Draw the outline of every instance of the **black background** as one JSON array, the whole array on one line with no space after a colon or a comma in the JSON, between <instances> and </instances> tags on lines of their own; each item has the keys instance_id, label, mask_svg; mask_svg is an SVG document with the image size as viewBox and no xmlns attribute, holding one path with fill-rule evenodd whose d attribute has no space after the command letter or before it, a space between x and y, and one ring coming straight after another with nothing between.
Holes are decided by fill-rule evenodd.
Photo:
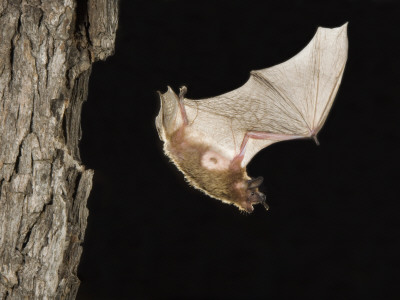
<instances>
[{"instance_id":1,"label":"black background","mask_svg":"<svg viewBox=\"0 0 400 300\"><path fill-rule=\"evenodd\" d=\"M115 56L93 66L88 102L84 104L83 119L82 161L87 167L95 170L94 185L88 204L90 214L79 275L82 282L77 299L382 299L399 298L399 173L400 45L400 7L397 1L181 1L125 1L120 4L120 17ZM249 164L249 176L263 176L270 212L258 206L252 215L242 214L235 208L214 200L189 187L183 177L164 155L154 124L159 108L158 89L164 93L168 84L176 91L182 84L188 87L188 98L196 99L218 95L239 87L248 79L250 70L265 68L282 62L296 54L311 40L318 26L337 27L348 21L349 55L341 86L328 119L319 135L320 147L308 140L278 143L261 151Z\"/></svg>"}]
</instances>

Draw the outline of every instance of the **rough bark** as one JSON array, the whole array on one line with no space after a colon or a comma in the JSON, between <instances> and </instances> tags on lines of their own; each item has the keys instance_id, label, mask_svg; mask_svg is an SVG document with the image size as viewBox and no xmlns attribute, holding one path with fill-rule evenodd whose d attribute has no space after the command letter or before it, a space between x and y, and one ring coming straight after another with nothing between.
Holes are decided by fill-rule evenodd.
<instances>
[{"instance_id":1,"label":"rough bark","mask_svg":"<svg viewBox=\"0 0 400 300\"><path fill-rule=\"evenodd\" d=\"M81 136L80 121L82 104L87 99L89 78L93 61L105 58L113 53L118 13L118 0L0 0L0 299L74 299L79 286L77 269L81 254L88 213L86 205L92 184L93 171L85 169L80 160L78 145Z\"/></svg>"}]
</instances>

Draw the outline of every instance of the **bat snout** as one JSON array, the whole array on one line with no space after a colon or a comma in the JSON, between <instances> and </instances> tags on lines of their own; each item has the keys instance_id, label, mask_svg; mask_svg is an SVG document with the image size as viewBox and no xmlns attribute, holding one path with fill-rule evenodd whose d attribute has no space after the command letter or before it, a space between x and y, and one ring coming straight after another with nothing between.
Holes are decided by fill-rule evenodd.
<instances>
[{"instance_id":1,"label":"bat snout","mask_svg":"<svg viewBox=\"0 0 400 300\"><path fill-rule=\"evenodd\" d=\"M242 205L241 205L243 209L249 213L253 212L255 210L254 209L253 205L262 204L267 211L269 208L268 204L266 202L266 195L258 190L259 189L248 189L247 192L247 198L243 203Z\"/></svg>"}]
</instances>

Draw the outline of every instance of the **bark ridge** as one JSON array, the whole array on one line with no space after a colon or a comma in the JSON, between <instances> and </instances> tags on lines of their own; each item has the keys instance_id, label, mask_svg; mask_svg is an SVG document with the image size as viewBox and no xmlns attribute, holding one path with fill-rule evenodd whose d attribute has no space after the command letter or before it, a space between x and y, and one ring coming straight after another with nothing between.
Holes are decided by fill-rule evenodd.
<instances>
[{"instance_id":1,"label":"bark ridge","mask_svg":"<svg viewBox=\"0 0 400 300\"><path fill-rule=\"evenodd\" d=\"M6 0L0 2L0 299L74 299L79 286L77 269L81 254L88 213L86 205L92 185L93 171L85 168L80 159L78 146L81 135L80 121L82 104L87 99L89 78L93 61L105 59L113 53L118 22L118 2L103 0Z\"/></svg>"}]
</instances>

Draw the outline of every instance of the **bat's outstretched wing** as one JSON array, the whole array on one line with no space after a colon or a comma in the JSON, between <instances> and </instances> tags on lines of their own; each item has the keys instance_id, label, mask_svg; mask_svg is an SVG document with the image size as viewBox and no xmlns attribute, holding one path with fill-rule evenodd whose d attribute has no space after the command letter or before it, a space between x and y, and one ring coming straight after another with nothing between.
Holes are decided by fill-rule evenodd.
<instances>
[{"instance_id":1,"label":"bat's outstretched wing","mask_svg":"<svg viewBox=\"0 0 400 300\"><path fill-rule=\"evenodd\" d=\"M311 42L298 54L284 63L268 68L251 72L250 79L240 88L216 97L200 100L185 99L184 102L190 126L212 139L230 157L237 155L246 132L263 132L275 135L308 137L315 136L324 124L340 84L347 58L348 43L347 38L347 23L341 27L331 29L319 27ZM262 140L249 138L245 154L241 166L246 166L253 156L263 148L279 140Z\"/></svg>"}]
</instances>

